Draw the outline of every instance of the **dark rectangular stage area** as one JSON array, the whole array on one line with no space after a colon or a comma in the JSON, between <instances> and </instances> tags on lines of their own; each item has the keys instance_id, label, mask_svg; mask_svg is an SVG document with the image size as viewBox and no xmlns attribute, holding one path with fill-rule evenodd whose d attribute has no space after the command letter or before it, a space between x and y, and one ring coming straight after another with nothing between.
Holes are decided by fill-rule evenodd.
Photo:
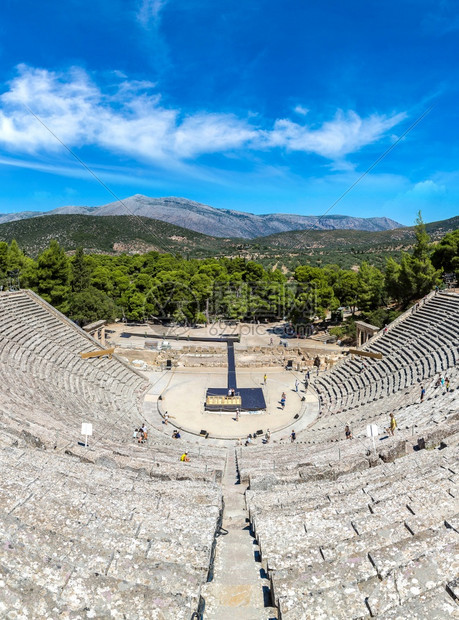
<instances>
[{"instance_id":1,"label":"dark rectangular stage area","mask_svg":"<svg viewBox=\"0 0 459 620\"><path fill-rule=\"evenodd\" d=\"M234 411L238 408L242 411L254 411L266 409L266 404L262 388L236 388L235 395L241 397L241 403L238 407L236 404L228 404L217 406L206 406L206 410ZM228 388L208 388L206 395L206 401L209 396L219 396L224 397L228 396Z\"/></svg>"}]
</instances>

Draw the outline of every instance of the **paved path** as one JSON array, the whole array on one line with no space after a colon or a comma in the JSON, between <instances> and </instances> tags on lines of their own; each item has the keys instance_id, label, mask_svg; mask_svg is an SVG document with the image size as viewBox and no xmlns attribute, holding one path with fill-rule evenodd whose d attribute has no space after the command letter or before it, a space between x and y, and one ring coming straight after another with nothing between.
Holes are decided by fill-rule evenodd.
<instances>
[{"instance_id":1,"label":"paved path","mask_svg":"<svg viewBox=\"0 0 459 620\"><path fill-rule=\"evenodd\" d=\"M223 484L223 490L225 507L223 517L223 533L217 540L213 580L203 586L202 594L205 600L204 620L269 620L277 618L277 610L271 606L269 582L260 561L259 548L250 532L244 494L246 489L244 485L239 484L234 451L230 452Z\"/></svg>"}]
</instances>

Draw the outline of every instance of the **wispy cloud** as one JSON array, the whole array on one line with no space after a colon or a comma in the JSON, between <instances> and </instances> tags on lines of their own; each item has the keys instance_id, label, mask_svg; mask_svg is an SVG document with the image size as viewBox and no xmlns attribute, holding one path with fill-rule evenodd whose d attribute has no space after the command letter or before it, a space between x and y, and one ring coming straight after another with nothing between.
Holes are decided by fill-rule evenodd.
<instances>
[{"instance_id":1,"label":"wispy cloud","mask_svg":"<svg viewBox=\"0 0 459 620\"><path fill-rule=\"evenodd\" d=\"M326 122L317 128L306 125L301 125L288 119L281 119L276 121L272 130L265 133L266 145L271 146L283 147L288 150L310 152L332 160L340 159L359 150L363 147L379 140L391 129L398 124L407 116L403 113L394 114L390 116L382 115L372 115L366 118L362 118L353 111L346 112L338 111L334 119Z\"/></svg>"},{"instance_id":2,"label":"wispy cloud","mask_svg":"<svg viewBox=\"0 0 459 620\"><path fill-rule=\"evenodd\" d=\"M139 23L146 28L156 27L159 25L160 15L161 11L169 0L140 0L136 16Z\"/></svg>"},{"instance_id":3,"label":"wispy cloud","mask_svg":"<svg viewBox=\"0 0 459 620\"><path fill-rule=\"evenodd\" d=\"M33 154L44 152L56 152L62 148L56 139L27 110L26 105L70 148L89 146L98 148L112 154L127 156L136 161L153 162L165 168L193 161L205 154L225 153L234 155L248 150L261 152L279 148L288 151L299 151L318 155L343 167L345 157L387 136L390 131L406 117L404 113L373 115L363 118L353 111L338 111L334 118L318 126L297 123L287 118L275 120L273 124L262 126L259 117L241 118L233 114L198 111L191 113L165 106L152 83L126 80L119 77L115 87L102 88L81 68L73 68L64 74L21 65L17 76L8 85L7 89L0 97L0 146L9 152Z\"/></svg>"}]
</instances>

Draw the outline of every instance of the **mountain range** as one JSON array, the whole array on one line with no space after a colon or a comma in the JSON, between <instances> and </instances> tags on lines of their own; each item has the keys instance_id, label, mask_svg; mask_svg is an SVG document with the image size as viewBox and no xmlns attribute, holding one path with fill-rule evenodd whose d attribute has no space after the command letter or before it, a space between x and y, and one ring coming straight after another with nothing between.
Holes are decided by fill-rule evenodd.
<instances>
[{"instance_id":1,"label":"mountain range","mask_svg":"<svg viewBox=\"0 0 459 620\"><path fill-rule=\"evenodd\" d=\"M281 213L258 215L241 211L220 209L182 198L171 197L152 198L138 194L128 198L98 207L72 206L61 207L47 212L27 211L0 215L0 224L4 223L50 215L131 216L154 219L200 233L226 238L230 237L250 239L285 232L301 230L358 230L372 232L402 228L402 225L386 217L361 218L342 215L308 216Z\"/></svg>"}]
</instances>

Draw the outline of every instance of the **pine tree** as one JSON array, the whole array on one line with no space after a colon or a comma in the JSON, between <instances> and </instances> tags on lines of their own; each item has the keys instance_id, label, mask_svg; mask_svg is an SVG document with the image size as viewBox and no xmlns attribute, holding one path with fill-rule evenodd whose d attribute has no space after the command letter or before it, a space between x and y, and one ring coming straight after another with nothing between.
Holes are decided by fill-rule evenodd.
<instances>
[{"instance_id":1,"label":"pine tree","mask_svg":"<svg viewBox=\"0 0 459 620\"><path fill-rule=\"evenodd\" d=\"M15 239L13 239L10 244L8 250L7 261L8 271L21 270L24 264L25 260L24 254L20 249Z\"/></svg>"},{"instance_id":2,"label":"pine tree","mask_svg":"<svg viewBox=\"0 0 459 620\"><path fill-rule=\"evenodd\" d=\"M78 247L71 262L71 287L73 292L78 293L90 287L91 282L91 267L82 247Z\"/></svg>"},{"instance_id":3,"label":"pine tree","mask_svg":"<svg viewBox=\"0 0 459 620\"><path fill-rule=\"evenodd\" d=\"M39 255L37 262L37 286L38 292L43 298L54 306L63 313L67 313L69 307L70 285L70 266L69 261L65 253L56 240L52 240L48 248Z\"/></svg>"}]
</instances>

